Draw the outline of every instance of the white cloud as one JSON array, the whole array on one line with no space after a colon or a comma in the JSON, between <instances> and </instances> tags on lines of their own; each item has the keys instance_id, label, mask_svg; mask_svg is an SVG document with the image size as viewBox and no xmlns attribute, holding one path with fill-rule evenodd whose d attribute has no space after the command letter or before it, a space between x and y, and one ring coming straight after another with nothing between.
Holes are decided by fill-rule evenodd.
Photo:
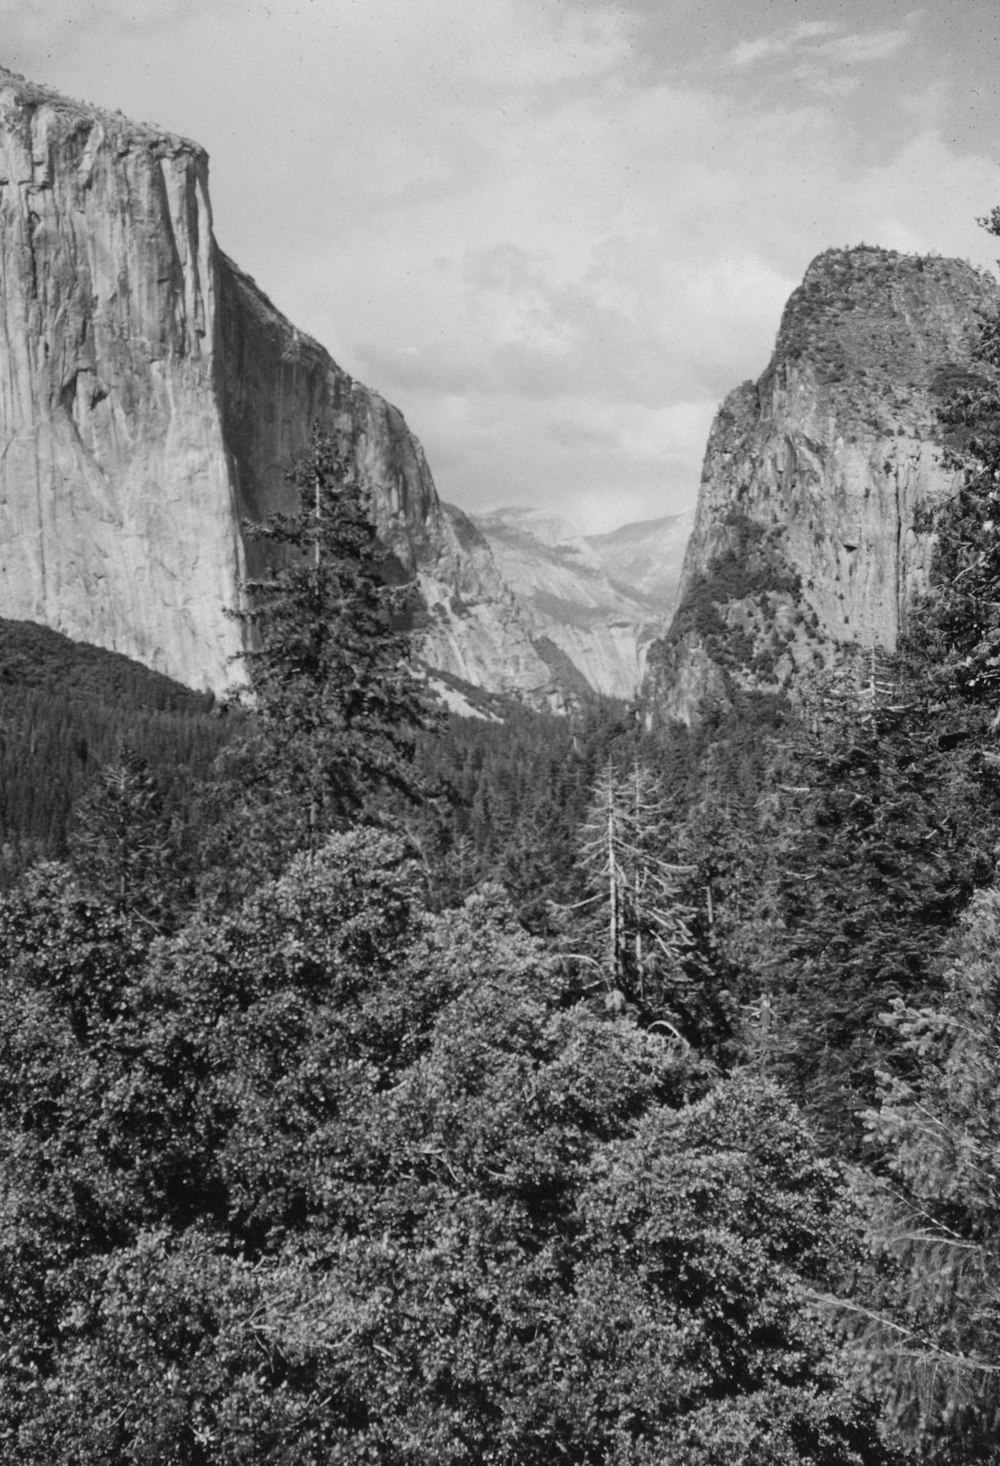
<instances>
[{"instance_id":1,"label":"white cloud","mask_svg":"<svg viewBox=\"0 0 1000 1466\"><path fill-rule=\"evenodd\" d=\"M910 43L911 35L905 28L871 33L851 35L825 41L815 47L817 56L835 66L855 66L890 59Z\"/></svg>"},{"instance_id":2,"label":"white cloud","mask_svg":"<svg viewBox=\"0 0 1000 1466\"><path fill-rule=\"evenodd\" d=\"M908 26L890 29L838 34L842 27L826 21L803 22L751 39L742 40L722 56L717 65L722 73L748 75L763 68L777 69L821 96L843 95L858 88L859 80L843 73L872 63L890 61L911 43L919 14L908 16Z\"/></svg>"},{"instance_id":3,"label":"white cloud","mask_svg":"<svg viewBox=\"0 0 1000 1466\"><path fill-rule=\"evenodd\" d=\"M724 70L741 71L761 63L787 57L803 44L829 35L837 29L832 22L816 22L803 22L751 40L742 40L723 56L720 64Z\"/></svg>"}]
</instances>

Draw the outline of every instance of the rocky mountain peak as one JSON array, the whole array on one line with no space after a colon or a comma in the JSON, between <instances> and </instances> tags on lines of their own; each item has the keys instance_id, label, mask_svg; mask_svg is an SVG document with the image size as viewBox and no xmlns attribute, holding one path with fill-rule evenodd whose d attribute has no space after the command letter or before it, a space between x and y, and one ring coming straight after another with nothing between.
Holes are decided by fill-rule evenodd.
<instances>
[{"instance_id":1,"label":"rocky mountain peak","mask_svg":"<svg viewBox=\"0 0 1000 1466\"><path fill-rule=\"evenodd\" d=\"M972 355L983 313L996 308L1000 295L994 280L961 261L862 247L827 251L814 260L785 308L772 359L757 382L745 383L724 400L709 435L693 532L686 552L677 613L669 633L650 655L652 699L669 716L689 719L705 694L724 698L733 687L786 691L809 669L829 662L840 644L894 649L910 602L927 574L931 539L917 529L917 509L952 491L956 474L945 453L946 433L938 418L942 403L976 368Z\"/></svg>"},{"instance_id":2,"label":"rocky mountain peak","mask_svg":"<svg viewBox=\"0 0 1000 1466\"><path fill-rule=\"evenodd\" d=\"M932 426L928 415L950 388L951 372L966 367L978 324L978 313L995 296L993 279L960 260L907 254L862 244L852 249L830 249L813 260L784 310L772 361L761 380L761 391L778 390L792 368L810 372L845 426L853 417L870 426L907 426L919 430Z\"/></svg>"}]
</instances>

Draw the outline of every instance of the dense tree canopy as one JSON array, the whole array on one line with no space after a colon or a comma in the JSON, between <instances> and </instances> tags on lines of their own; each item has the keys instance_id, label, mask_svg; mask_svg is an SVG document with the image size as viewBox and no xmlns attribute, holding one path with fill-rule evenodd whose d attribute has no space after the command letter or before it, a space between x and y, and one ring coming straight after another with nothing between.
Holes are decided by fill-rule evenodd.
<instances>
[{"instance_id":1,"label":"dense tree canopy","mask_svg":"<svg viewBox=\"0 0 1000 1466\"><path fill-rule=\"evenodd\" d=\"M430 916L419 895L419 872L399 838L362 831L338 837L220 922L199 920L151 946L127 913L101 912L51 867L0 908L4 961L0 1112L0 1307L9 1324L0 1356L0 1436L7 1458L26 1463L403 1461L529 1463L558 1457L580 1463L760 1461L888 1462L874 1414L838 1362L833 1336L801 1307L800 1287L838 1287L857 1249L844 1181L779 1094L747 1074L712 1088L702 1067L667 1037L565 1005L545 949L522 932L499 893L483 892L458 911Z\"/></svg>"}]
</instances>

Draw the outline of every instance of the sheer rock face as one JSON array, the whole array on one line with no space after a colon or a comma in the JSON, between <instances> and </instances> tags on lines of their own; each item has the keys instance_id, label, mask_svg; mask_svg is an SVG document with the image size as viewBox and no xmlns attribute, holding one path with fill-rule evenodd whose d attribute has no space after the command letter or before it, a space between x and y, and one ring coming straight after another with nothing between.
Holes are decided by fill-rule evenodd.
<instances>
[{"instance_id":1,"label":"sheer rock face","mask_svg":"<svg viewBox=\"0 0 1000 1466\"><path fill-rule=\"evenodd\" d=\"M228 677L228 657L240 649L238 627L222 615L243 566L226 449L214 391L217 284L204 153L193 145L60 100L0 72L0 455L0 610L130 654L189 683L218 686Z\"/></svg>"},{"instance_id":2,"label":"sheer rock face","mask_svg":"<svg viewBox=\"0 0 1000 1466\"><path fill-rule=\"evenodd\" d=\"M256 547L244 545L241 524L285 505L284 472L315 422L350 438L360 474L370 488L381 533L407 570L416 571L430 605L427 660L447 671L551 703L557 699L550 668L532 645L529 628L504 587L491 605L496 572L479 548L471 557L437 496L424 454L398 411L343 372L318 343L298 332L214 244L204 151L189 141L64 98L0 71L0 615L36 621L135 658L190 685L221 691L238 679L243 630L225 609L239 606L240 586ZM478 640L490 642L489 654L465 646L463 618L450 609L456 597L479 606Z\"/></svg>"},{"instance_id":3,"label":"sheer rock face","mask_svg":"<svg viewBox=\"0 0 1000 1466\"><path fill-rule=\"evenodd\" d=\"M650 698L661 714L690 721L701 696L724 697L727 686L788 691L809 668L829 662L844 643L892 650L928 569L932 538L915 526L916 511L953 490L956 471L945 464L938 408L971 367L980 311L997 305L995 282L963 262L864 248L821 254L786 307L772 361L758 383L745 383L725 400L710 433L693 532L686 551L678 610L667 638L651 654Z\"/></svg>"}]
</instances>

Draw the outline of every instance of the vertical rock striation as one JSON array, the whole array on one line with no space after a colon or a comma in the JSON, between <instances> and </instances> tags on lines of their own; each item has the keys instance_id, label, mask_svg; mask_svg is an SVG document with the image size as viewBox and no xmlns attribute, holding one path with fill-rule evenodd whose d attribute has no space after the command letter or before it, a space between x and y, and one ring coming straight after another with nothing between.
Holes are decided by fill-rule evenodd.
<instances>
[{"instance_id":1,"label":"vertical rock striation","mask_svg":"<svg viewBox=\"0 0 1000 1466\"><path fill-rule=\"evenodd\" d=\"M458 520L441 506L422 450L397 410L343 372L319 344L296 330L217 246L213 237L206 154L197 144L57 95L0 69L0 615L31 620L135 658L192 686L223 690L237 679L243 629L225 610L237 606L249 552L240 526L284 504L284 472L315 421L350 442L360 476L370 489L381 534L408 572L416 572L428 607L425 656L445 671L551 704L559 695L551 672L481 541L470 550Z\"/></svg>"},{"instance_id":2,"label":"vertical rock striation","mask_svg":"<svg viewBox=\"0 0 1000 1466\"><path fill-rule=\"evenodd\" d=\"M908 256L864 246L819 255L786 307L772 360L759 382L743 384L726 399L710 432L693 532L686 551L678 610L669 634L650 656L649 695L662 715L690 720L702 696L724 697L731 688L788 689L804 670L828 660L845 642L893 650L904 624L908 605L926 577L932 540L915 526L916 511L951 491L956 472L945 463L939 406L970 371L980 312L998 304L996 283L961 261Z\"/></svg>"}]
</instances>

